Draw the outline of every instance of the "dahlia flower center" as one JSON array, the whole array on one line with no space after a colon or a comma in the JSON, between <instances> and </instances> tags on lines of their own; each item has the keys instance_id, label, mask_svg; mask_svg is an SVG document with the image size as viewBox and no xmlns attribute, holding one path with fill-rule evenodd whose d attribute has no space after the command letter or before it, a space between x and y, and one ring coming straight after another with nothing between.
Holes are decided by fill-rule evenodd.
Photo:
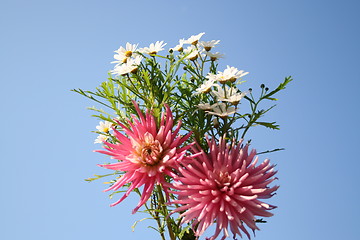
<instances>
[{"instance_id":1,"label":"dahlia flower center","mask_svg":"<svg viewBox=\"0 0 360 240\"><path fill-rule=\"evenodd\" d=\"M147 133L146 132L144 141L140 151L138 152L140 156L140 158L143 164L147 166L152 166L156 165L160 162L162 154L162 148L160 143L158 140L154 140L153 136L149 133Z\"/></svg>"},{"instance_id":2,"label":"dahlia flower center","mask_svg":"<svg viewBox=\"0 0 360 240\"><path fill-rule=\"evenodd\" d=\"M229 191L232 185L232 180L230 174L227 172L219 171L217 175L217 179L215 179L215 182L219 191L224 193Z\"/></svg>"}]
</instances>

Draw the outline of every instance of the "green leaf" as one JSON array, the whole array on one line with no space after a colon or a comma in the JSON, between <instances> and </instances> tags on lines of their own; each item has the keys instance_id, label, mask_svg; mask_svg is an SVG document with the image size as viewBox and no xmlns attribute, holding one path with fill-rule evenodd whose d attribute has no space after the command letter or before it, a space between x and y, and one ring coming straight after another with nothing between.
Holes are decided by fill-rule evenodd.
<instances>
[{"instance_id":1,"label":"green leaf","mask_svg":"<svg viewBox=\"0 0 360 240\"><path fill-rule=\"evenodd\" d=\"M90 182L104 177L118 174L120 173L117 171L116 171L113 173L102 175L95 175L97 174L93 175L96 177L92 178L88 178L84 180Z\"/></svg>"},{"instance_id":2,"label":"green leaf","mask_svg":"<svg viewBox=\"0 0 360 240\"><path fill-rule=\"evenodd\" d=\"M285 148L276 148L278 149L269 150L258 153L256 154L258 155L268 153L272 153L273 152L285 150Z\"/></svg>"},{"instance_id":3,"label":"green leaf","mask_svg":"<svg viewBox=\"0 0 360 240\"><path fill-rule=\"evenodd\" d=\"M266 127L269 128L279 130L279 128L280 130L279 125L275 124L277 122L270 122L272 123L266 122L255 122L255 124L261 125Z\"/></svg>"},{"instance_id":4,"label":"green leaf","mask_svg":"<svg viewBox=\"0 0 360 240\"><path fill-rule=\"evenodd\" d=\"M291 76L288 77L286 77L283 83L280 83L278 87L274 90L267 94L263 96L262 97L261 99L278 100L275 98L271 98L269 97L280 91L281 90L285 89L287 84L293 80Z\"/></svg>"},{"instance_id":5,"label":"green leaf","mask_svg":"<svg viewBox=\"0 0 360 240\"><path fill-rule=\"evenodd\" d=\"M135 228L138 223L144 221L144 220L153 219L151 218L143 218L143 219L135 221L135 223L131 226L133 233L135 230Z\"/></svg>"}]
</instances>

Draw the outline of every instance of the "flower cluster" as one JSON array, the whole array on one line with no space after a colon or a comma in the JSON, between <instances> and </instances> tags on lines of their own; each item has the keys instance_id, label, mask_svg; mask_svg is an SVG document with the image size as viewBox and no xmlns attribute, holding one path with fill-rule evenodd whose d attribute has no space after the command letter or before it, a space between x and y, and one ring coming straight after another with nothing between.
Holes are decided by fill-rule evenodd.
<instances>
[{"instance_id":1,"label":"flower cluster","mask_svg":"<svg viewBox=\"0 0 360 240\"><path fill-rule=\"evenodd\" d=\"M275 206L261 200L272 197L279 186L270 186L275 179L276 170L267 158L261 163L255 150L249 151L249 143L244 140L250 129L255 126L263 126L273 129L278 129L277 123L260 120L273 106L267 109L258 109L261 101L276 101L273 95L283 89L292 80L289 76L275 89L271 91L262 83L259 96L255 97L252 90L241 87L248 72L229 65L224 69L218 69L218 62L225 55L212 50L218 47L220 40L203 41L204 32L187 38L183 38L163 55L167 43L161 40L151 44L147 47L139 48L138 44L127 43L114 52L114 69L110 71L109 79L103 82L95 92L78 89L73 90L107 107L111 112L95 107L91 108L101 120L95 132L99 134L94 143L102 144L103 149L95 151L110 156L115 162L98 165L115 172L102 176L98 175L89 181L111 175L116 177L105 191L112 191L111 196L119 192L124 192L121 198L110 205L114 206L125 200L132 191L140 195L140 199L132 213L136 213L142 207L156 221L161 238L165 240L166 230L171 240L180 239L196 239L207 234L209 226L216 224L215 231L209 239L215 239L222 234L221 239L245 235L250 239L249 230L258 230L258 217L270 217ZM281 149L264 151L270 153ZM248 107L239 107L247 103Z\"/></svg>"}]
</instances>

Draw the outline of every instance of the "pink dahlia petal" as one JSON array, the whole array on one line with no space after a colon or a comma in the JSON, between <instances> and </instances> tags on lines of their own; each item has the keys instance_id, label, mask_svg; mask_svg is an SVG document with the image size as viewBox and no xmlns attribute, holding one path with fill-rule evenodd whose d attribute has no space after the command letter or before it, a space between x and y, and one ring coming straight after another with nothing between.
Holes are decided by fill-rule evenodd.
<instances>
[{"instance_id":1,"label":"pink dahlia petal","mask_svg":"<svg viewBox=\"0 0 360 240\"><path fill-rule=\"evenodd\" d=\"M175 190L171 192L178 195L178 199L172 202L182 205L173 212L181 212L180 217L183 217L182 223L193 221L193 229L197 237L201 236L209 226L216 223L215 232L209 239L215 239L222 233L221 239L229 238L231 232L234 237L238 236L242 237L241 233L244 233L250 240L250 235L247 228L251 229L252 231L259 230L255 222L256 216L265 217L269 217L274 215L268 211L276 207L258 200L271 197L278 188L278 186L268 187L271 182L277 178L273 177L276 172L268 159L257 165L258 160L255 149L248 153L248 145L242 146L242 142L238 143L226 144L225 138L220 138L218 143L213 139L211 140L207 139L209 147L209 153L205 153L200 149L193 146L191 147L193 154L182 165L172 187Z\"/></svg>"},{"instance_id":2,"label":"pink dahlia petal","mask_svg":"<svg viewBox=\"0 0 360 240\"><path fill-rule=\"evenodd\" d=\"M134 214L150 197L156 184L160 184L164 186L164 191L168 196L169 186L165 180L165 176L175 177L174 169L177 169L184 156L185 152L190 146L180 147L190 137L190 133L184 137L178 136L178 134L181 124L179 123L173 132L173 118L172 113L168 105L165 105L166 113L162 113L159 127L154 116L147 111L144 115L138 106L134 101L137 117L132 115L132 121L129 120L128 127L121 123L116 121L125 134L123 134L114 129L114 136L119 142L115 144L105 142L104 150L95 151L112 156L112 158L119 161L111 164L98 165L108 169L124 172L122 176L110 187L104 191L116 190L131 182L126 192L119 200L110 206L114 206L122 201L136 188L144 187L139 203L133 211Z\"/></svg>"}]
</instances>

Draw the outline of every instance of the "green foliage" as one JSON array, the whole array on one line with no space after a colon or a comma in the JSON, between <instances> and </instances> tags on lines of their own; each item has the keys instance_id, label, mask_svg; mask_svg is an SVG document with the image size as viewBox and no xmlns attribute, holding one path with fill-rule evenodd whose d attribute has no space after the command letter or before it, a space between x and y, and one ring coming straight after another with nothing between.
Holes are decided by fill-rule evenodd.
<instances>
[{"instance_id":1,"label":"green foliage","mask_svg":"<svg viewBox=\"0 0 360 240\"><path fill-rule=\"evenodd\" d=\"M93 175L96 177L90 178L85 179L85 181L91 182L92 181L97 180L101 178L113 175L117 175L120 173L117 171L114 172L109 174L101 175L95 175L97 174Z\"/></svg>"}]
</instances>

